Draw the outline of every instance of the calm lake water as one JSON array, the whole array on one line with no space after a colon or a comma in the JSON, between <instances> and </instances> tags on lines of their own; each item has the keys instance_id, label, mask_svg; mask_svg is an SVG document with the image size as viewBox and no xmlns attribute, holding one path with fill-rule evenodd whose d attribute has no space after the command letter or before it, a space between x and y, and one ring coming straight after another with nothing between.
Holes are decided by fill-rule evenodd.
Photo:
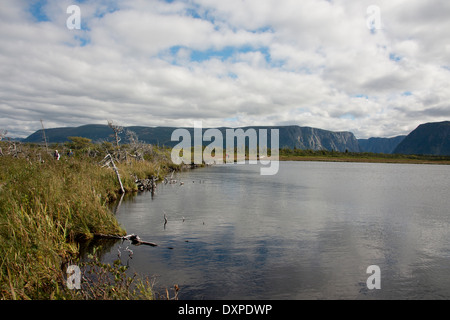
<instances>
[{"instance_id":1,"label":"calm lake water","mask_svg":"<svg viewBox=\"0 0 450 320\"><path fill-rule=\"evenodd\" d=\"M176 283L180 288L179 299L450 299L450 166L421 165L307 162L282 162L276 176L261 176L258 165L225 165L203 168L181 173L174 177L185 184L159 184L155 195L143 193L123 202L116 213L117 218L129 234L136 233L144 240L157 243L158 247L129 245L133 253L131 260L125 249L130 242L115 242L102 257L109 262L117 259L120 250L122 263L130 265L130 272L155 278L155 288L171 288ZM381 272L381 290L368 290L366 282L369 276L366 272L369 265L379 265ZM169 220L164 227L164 212Z\"/></svg>"}]
</instances>

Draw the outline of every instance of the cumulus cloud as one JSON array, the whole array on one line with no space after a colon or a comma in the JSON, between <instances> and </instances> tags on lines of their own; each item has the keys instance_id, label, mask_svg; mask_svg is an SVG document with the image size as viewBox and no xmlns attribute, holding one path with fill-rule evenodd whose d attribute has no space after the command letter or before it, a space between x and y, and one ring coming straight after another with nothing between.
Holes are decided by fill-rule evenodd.
<instances>
[{"instance_id":1,"label":"cumulus cloud","mask_svg":"<svg viewBox=\"0 0 450 320\"><path fill-rule=\"evenodd\" d=\"M339 131L352 131L360 138L406 134L421 123L449 119L450 77L450 20L450 4L446 0L418 1L376 1L380 11L381 25L379 29L368 29L367 20L371 18L367 10L373 1L277 0L244 0L215 1L199 0L152 1L136 0L126 1L90 0L75 2L81 9L81 30L70 30L66 27L67 9L75 1L39 0L3 1L0 17L0 127L8 130L11 135L24 137L41 127L39 120L43 119L47 127L74 126L92 123L106 123L106 119L114 119L124 125L169 126L192 126L194 120L203 120L205 126L300 125Z\"/></svg>"}]
</instances>

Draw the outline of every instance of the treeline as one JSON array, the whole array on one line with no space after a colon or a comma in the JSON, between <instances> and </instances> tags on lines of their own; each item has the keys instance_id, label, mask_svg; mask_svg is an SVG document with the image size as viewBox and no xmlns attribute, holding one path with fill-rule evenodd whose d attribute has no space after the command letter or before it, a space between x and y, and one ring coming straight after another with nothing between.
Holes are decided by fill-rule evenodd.
<instances>
[{"instance_id":1,"label":"treeline","mask_svg":"<svg viewBox=\"0 0 450 320\"><path fill-rule=\"evenodd\" d=\"M281 148L280 151L280 158L311 157L323 157L332 159L333 158L340 159L338 158L355 159L368 159L389 160L402 160L409 161L407 160L423 162L421 161L442 162L450 162L450 156L419 155L391 154L378 153L364 152L350 152L347 150L343 152L338 151L320 150L306 150L294 148L295 149L287 148Z\"/></svg>"}]
</instances>

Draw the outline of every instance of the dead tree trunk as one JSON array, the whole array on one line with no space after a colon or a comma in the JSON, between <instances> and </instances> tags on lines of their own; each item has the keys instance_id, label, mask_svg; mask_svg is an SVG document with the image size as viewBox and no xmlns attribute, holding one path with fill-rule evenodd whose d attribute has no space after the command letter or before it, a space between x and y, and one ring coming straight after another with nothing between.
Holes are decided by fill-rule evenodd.
<instances>
[{"instance_id":1,"label":"dead tree trunk","mask_svg":"<svg viewBox=\"0 0 450 320\"><path fill-rule=\"evenodd\" d=\"M112 154L107 154L107 155L103 160L104 164L103 167L108 166L108 168L110 163L112 166L112 168L115 172L119 182L120 186L121 193L124 194L125 192L120 176L119 172L115 164L112 156L110 155Z\"/></svg>"},{"instance_id":2,"label":"dead tree trunk","mask_svg":"<svg viewBox=\"0 0 450 320\"><path fill-rule=\"evenodd\" d=\"M45 133L45 129L43 124L43 120L42 119L40 120L41 124L43 133L43 139L45 143L46 149L47 154L48 152L48 146L47 139Z\"/></svg>"},{"instance_id":3,"label":"dead tree trunk","mask_svg":"<svg viewBox=\"0 0 450 320\"><path fill-rule=\"evenodd\" d=\"M117 150L120 154L120 148L119 143L121 140L120 136L119 136L123 131L123 127L118 125L114 124L112 120L108 120L108 126L112 129L114 133L114 137L116 145Z\"/></svg>"}]
</instances>

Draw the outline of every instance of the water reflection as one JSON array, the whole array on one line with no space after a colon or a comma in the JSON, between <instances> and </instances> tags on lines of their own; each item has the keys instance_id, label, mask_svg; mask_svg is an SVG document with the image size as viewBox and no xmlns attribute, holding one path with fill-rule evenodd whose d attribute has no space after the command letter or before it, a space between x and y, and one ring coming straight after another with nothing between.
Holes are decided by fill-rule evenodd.
<instances>
[{"instance_id":1,"label":"water reflection","mask_svg":"<svg viewBox=\"0 0 450 320\"><path fill-rule=\"evenodd\" d=\"M135 247L129 270L147 276L157 276L157 286L172 287L176 282L180 287L180 299L367 299L450 298L450 256L448 180L450 176L449 166L340 163L284 162L276 176L259 176L259 166L243 165L214 166L179 174L177 178L183 185L159 184L155 195L144 193L123 201L116 212L117 218L129 233L136 233L144 240L158 243L158 247ZM382 290L368 290L366 269L369 265L377 265L381 268ZM104 261L116 259L117 242L103 256Z\"/></svg>"}]
</instances>

